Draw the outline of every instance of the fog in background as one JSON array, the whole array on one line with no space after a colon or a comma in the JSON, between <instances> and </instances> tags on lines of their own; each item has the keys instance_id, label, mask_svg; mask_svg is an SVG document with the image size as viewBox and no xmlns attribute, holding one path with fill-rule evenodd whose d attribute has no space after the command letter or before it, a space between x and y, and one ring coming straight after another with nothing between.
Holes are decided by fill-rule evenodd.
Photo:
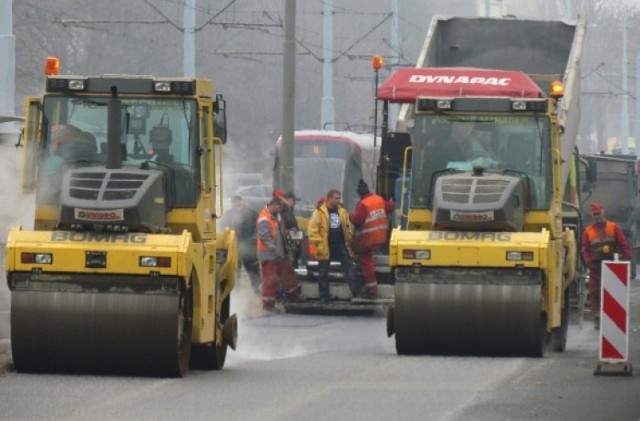
<instances>
[{"instance_id":1,"label":"fog in background","mask_svg":"<svg viewBox=\"0 0 640 421\"><path fill-rule=\"evenodd\" d=\"M631 116L635 114L637 44L640 0L439 0L398 0L398 50L391 51L391 0L334 0L334 81L335 121L356 125L371 124L373 120L374 73L370 65L373 54L385 55L387 65L380 71L380 83L390 74L394 61L403 66L414 66L432 15L437 14L469 16L491 12L527 18L555 19L573 17L582 9L587 16L588 28L582 71L583 103L582 150L597 151L606 138L620 136L620 101L627 99ZM183 0L112 0L105 2L78 0L14 0L14 32L16 40L16 113L22 114L25 96L42 94L44 57L51 55L62 58L61 74L145 74L163 76L181 76L183 71ZM285 0L196 0L196 74L213 80L216 92L224 94L227 102L230 137L225 157L227 170L261 172L270 180L273 146L282 128L282 53ZM297 1L296 28L297 58L295 129L319 129L322 91L322 0ZM622 89L622 30L627 27L627 90ZM630 134L634 129L634 118L630 122Z\"/></svg>"}]
</instances>

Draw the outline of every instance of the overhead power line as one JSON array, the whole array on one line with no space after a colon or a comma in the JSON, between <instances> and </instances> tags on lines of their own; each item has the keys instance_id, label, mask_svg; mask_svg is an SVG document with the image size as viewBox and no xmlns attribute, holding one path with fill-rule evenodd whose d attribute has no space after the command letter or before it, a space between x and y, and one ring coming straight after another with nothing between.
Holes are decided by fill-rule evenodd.
<instances>
[{"instance_id":1,"label":"overhead power line","mask_svg":"<svg viewBox=\"0 0 640 421\"><path fill-rule=\"evenodd\" d=\"M138 19L134 20L128 19L124 20L120 19L66 19L56 18L52 22L68 26L74 26L86 29L95 29L90 25L101 25L130 24L145 25L168 24L183 33L185 28L175 22L150 0L142 0L159 15L162 19ZM208 25L220 26L225 29L230 28L237 28L263 31L268 33L270 28L276 28L283 29L283 23L280 16L273 16L265 10L262 14L272 23L218 22L213 21L230 8L238 0L230 0L224 7L201 24L194 28L194 33L200 31ZM350 53L354 48L379 28L392 17L392 13L384 13L382 19L332 59L333 64L341 58L345 57L351 60L370 59L370 55L354 54ZM227 56L261 56L282 55L282 52L244 51L216 51L216 54ZM296 39L296 44L305 51L296 55L309 55L319 62L323 62L324 58L301 40Z\"/></svg>"},{"instance_id":2,"label":"overhead power line","mask_svg":"<svg viewBox=\"0 0 640 421\"><path fill-rule=\"evenodd\" d=\"M62 24L64 26L83 26L94 24L160 24L171 23L169 19L155 20L100 20L91 20L69 19L54 19L53 22L54 23Z\"/></svg>"}]
</instances>

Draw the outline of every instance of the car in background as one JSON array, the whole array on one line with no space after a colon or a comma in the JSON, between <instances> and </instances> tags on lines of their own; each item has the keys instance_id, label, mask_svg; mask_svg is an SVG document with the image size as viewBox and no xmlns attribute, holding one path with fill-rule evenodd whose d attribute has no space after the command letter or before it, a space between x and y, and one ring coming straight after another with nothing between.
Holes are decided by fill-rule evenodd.
<instances>
[{"instance_id":1,"label":"car in background","mask_svg":"<svg viewBox=\"0 0 640 421\"><path fill-rule=\"evenodd\" d=\"M231 204L231 198L236 195L241 197L247 207L253 210L258 214L261 210L268 202L272 198L273 189L271 185L262 183L262 184L249 185L241 186L235 189L232 194L227 194L225 191L224 206L224 212L220 221L221 227L230 227L230 219L233 212Z\"/></svg>"},{"instance_id":2,"label":"car in background","mask_svg":"<svg viewBox=\"0 0 640 421\"><path fill-rule=\"evenodd\" d=\"M231 198L235 194L237 190L243 187L260 185L265 183L264 176L260 173L232 173L230 174L225 174L223 181L223 191L225 198Z\"/></svg>"},{"instance_id":3,"label":"car in background","mask_svg":"<svg viewBox=\"0 0 640 421\"><path fill-rule=\"evenodd\" d=\"M268 203L272 196L273 192L272 186L268 184L260 184L256 185L243 186L237 189L234 194L242 197L246 205L250 208L258 212Z\"/></svg>"}]
</instances>

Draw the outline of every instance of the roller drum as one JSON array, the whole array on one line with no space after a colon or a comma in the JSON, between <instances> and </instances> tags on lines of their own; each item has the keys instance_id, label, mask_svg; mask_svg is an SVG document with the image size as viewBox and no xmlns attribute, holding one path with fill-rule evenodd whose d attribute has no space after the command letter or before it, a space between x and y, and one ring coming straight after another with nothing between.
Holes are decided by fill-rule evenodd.
<instances>
[{"instance_id":1,"label":"roller drum","mask_svg":"<svg viewBox=\"0 0 640 421\"><path fill-rule=\"evenodd\" d=\"M507 355L542 356L544 348L544 325L541 313L541 287L539 283L523 284L456 282L395 282L395 324L396 346L398 354L475 355Z\"/></svg>"},{"instance_id":2,"label":"roller drum","mask_svg":"<svg viewBox=\"0 0 640 421\"><path fill-rule=\"evenodd\" d=\"M184 297L176 291L137 293L125 293L22 290L13 290L12 294L11 321L11 341L14 364L18 372L52 372L75 373L128 374L159 376L183 376L188 363L190 344L190 320L185 322Z\"/></svg>"}]
</instances>

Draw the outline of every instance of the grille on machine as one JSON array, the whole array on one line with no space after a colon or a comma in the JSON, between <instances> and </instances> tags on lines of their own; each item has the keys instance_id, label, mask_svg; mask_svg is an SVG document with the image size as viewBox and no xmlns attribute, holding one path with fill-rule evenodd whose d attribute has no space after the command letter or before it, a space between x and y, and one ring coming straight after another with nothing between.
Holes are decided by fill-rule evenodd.
<instances>
[{"instance_id":1,"label":"grille on machine","mask_svg":"<svg viewBox=\"0 0 640 421\"><path fill-rule=\"evenodd\" d=\"M499 201L504 194L510 183L508 180L495 179L474 178L456 178L443 180L442 185L442 197L445 202L468 204L494 203Z\"/></svg>"},{"instance_id":2,"label":"grille on machine","mask_svg":"<svg viewBox=\"0 0 640 421\"><path fill-rule=\"evenodd\" d=\"M77 171L71 172L70 181L69 196L73 199L103 201L126 200L132 199L149 177L149 173L114 172L105 170L97 172Z\"/></svg>"}]
</instances>

